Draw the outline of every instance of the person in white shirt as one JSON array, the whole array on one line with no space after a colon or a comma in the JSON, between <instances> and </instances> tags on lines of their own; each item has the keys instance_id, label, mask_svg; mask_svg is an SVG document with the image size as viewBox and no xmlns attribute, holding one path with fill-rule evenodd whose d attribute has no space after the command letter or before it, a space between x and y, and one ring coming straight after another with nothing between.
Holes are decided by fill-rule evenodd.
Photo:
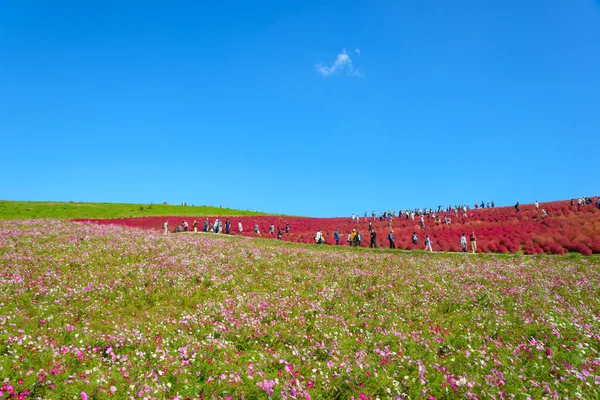
<instances>
[{"instance_id":1,"label":"person in white shirt","mask_svg":"<svg viewBox=\"0 0 600 400\"><path fill-rule=\"evenodd\" d=\"M318 230L315 236L315 242L318 244L322 244L323 242L323 236L321 230Z\"/></svg>"},{"instance_id":2,"label":"person in white shirt","mask_svg":"<svg viewBox=\"0 0 600 400\"><path fill-rule=\"evenodd\" d=\"M238 224L239 233L242 233L243 229L241 221L239 221Z\"/></svg>"},{"instance_id":3,"label":"person in white shirt","mask_svg":"<svg viewBox=\"0 0 600 400\"><path fill-rule=\"evenodd\" d=\"M467 251L467 240L465 234L466 233L463 233L460 239L460 243L462 250L463 253L466 253Z\"/></svg>"}]
</instances>

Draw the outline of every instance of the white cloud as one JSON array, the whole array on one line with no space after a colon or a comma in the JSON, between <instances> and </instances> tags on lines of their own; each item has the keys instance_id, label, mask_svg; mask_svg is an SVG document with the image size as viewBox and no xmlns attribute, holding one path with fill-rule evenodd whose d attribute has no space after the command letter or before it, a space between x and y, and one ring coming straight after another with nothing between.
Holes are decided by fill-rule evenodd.
<instances>
[{"instance_id":1,"label":"white cloud","mask_svg":"<svg viewBox=\"0 0 600 400\"><path fill-rule=\"evenodd\" d=\"M334 75L340 72L345 71L348 76L362 76L362 74L359 70L354 68L350 57L345 48L341 53L337 55L336 59L331 66L320 64L316 64L316 69L322 76L327 77ZM354 51L360 54L360 50L358 48Z\"/></svg>"},{"instance_id":2,"label":"white cloud","mask_svg":"<svg viewBox=\"0 0 600 400\"><path fill-rule=\"evenodd\" d=\"M360 56L361 52L359 48L357 46L354 51L356 54Z\"/></svg>"}]
</instances>

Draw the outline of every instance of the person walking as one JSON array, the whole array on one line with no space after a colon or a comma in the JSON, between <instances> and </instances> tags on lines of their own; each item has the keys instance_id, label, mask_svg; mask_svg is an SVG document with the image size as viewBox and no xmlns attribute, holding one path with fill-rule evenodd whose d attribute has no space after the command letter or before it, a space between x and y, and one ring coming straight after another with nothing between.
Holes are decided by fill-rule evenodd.
<instances>
[{"instance_id":1,"label":"person walking","mask_svg":"<svg viewBox=\"0 0 600 400\"><path fill-rule=\"evenodd\" d=\"M392 229L388 235L388 237L389 245L390 249L395 249L396 247L393 234L393 230Z\"/></svg>"},{"instance_id":2,"label":"person walking","mask_svg":"<svg viewBox=\"0 0 600 400\"><path fill-rule=\"evenodd\" d=\"M193 223L193 231L196 232L197 232L197 226L198 224L196 220L194 220Z\"/></svg>"},{"instance_id":3,"label":"person walking","mask_svg":"<svg viewBox=\"0 0 600 400\"><path fill-rule=\"evenodd\" d=\"M461 251L464 253L468 252L467 251L467 240L465 234L466 233L463 233L460 239Z\"/></svg>"},{"instance_id":4,"label":"person walking","mask_svg":"<svg viewBox=\"0 0 600 400\"><path fill-rule=\"evenodd\" d=\"M375 230L372 230L370 234L370 248L377 248L376 237L377 239L377 234Z\"/></svg>"},{"instance_id":5,"label":"person walking","mask_svg":"<svg viewBox=\"0 0 600 400\"><path fill-rule=\"evenodd\" d=\"M230 220L228 219L227 218L225 225L226 234L228 235L230 234L231 224Z\"/></svg>"},{"instance_id":6,"label":"person walking","mask_svg":"<svg viewBox=\"0 0 600 400\"><path fill-rule=\"evenodd\" d=\"M203 232L208 232L209 227L209 223L208 218L206 218L203 225Z\"/></svg>"},{"instance_id":7,"label":"person walking","mask_svg":"<svg viewBox=\"0 0 600 400\"><path fill-rule=\"evenodd\" d=\"M277 238L278 240L282 240L282 233L283 233L280 227L278 227Z\"/></svg>"},{"instance_id":8,"label":"person walking","mask_svg":"<svg viewBox=\"0 0 600 400\"><path fill-rule=\"evenodd\" d=\"M255 224L254 229L254 233L256 234L260 234L259 227L259 225L257 224Z\"/></svg>"},{"instance_id":9,"label":"person walking","mask_svg":"<svg viewBox=\"0 0 600 400\"><path fill-rule=\"evenodd\" d=\"M416 232L413 232L412 238L412 242L415 246L416 245L418 244L418 237Z\"/></svg>"},{"instance_id":10,"label":"person walking","mask_svg":"<svg viewBox=\"0 0 600 400\"><path fill-rule=\"evenodd\" d=\"M318 230L315 236L315 240L316 244L322 244L323 242L323 238L322 231L320 230Z\"/></svg>"},{"instance_id":11,"label":"person walking","mask_svg":"<svg viewBox=\"0 0 600 400\"><path fill-rule=\"evenodd\" d=\"M514 207L515 207L516 211L519 212L520 212L520 206L519 202L517 202Z\"/></svg>"},{"instance_id":12,"label":"person walking","mask_svg":"<svg viewBox=\"0 0 600 400\"><path fill-rule=\"evenodd\" d=\"M357 233L355 229L354 228L350 234L349 233L348 241L350 242L350 246L354 247L356 246L358 241L356 240Z\"/></svg>"},{"instance_id":13,"label":"person walking","mask_svg":"<svg viewBox=\"0 0 600 400\"><path fill-rule=\"evenodd\" d=\"M165 235L168 234L168 221L165 221L163 225L163 230Z\"/></svg>"},{"instance_id":14,"label":"person walking","mask_svg":"<svg viewBox=\"0 0 600 400\"><path fill-rule=\"evenodd\" d=\"M340 245L340 237L339 228L336 228L336 231L334 233L334 237L336 244L336 245Z\"/></svg>"},{"instance_id":15,"label":"person walking","mask_svg":"<svg viewBox=\"0 0 600 400\"><path fill-rule=\"evenodd\" d=\"M182 221L183 231L186 232L188 231L188 229L189 226L186 220L184 220Z\"/></svg>"},{"instance_id":16,"label":"person walking","mask_svg":"<svg viewBox=\"0 0 600 400\"><path fill-rule=\"evenodd\" d=\"M473 253L476 253L477 249L476 239L477 241L477 239L475 235L474 231L473 231L470 236L470 240L471 248Z\"/></svg>"},{"instance_id":17,"label":"person walking","mask_svg":"<svg viewBox=\"0 0 600 400\"><path fill-rule=\"evenodd\" d=\"M430 239L429 235L426 235L425 244L425 251L429 250L430 252L434 251L432 249L431 243L432 243Z\"/></svg>"},{"instance_id":18,"label":"person walking","mask_svg":"<svg viewBox=\"0 0 600 400\"><path fill-rule=\"evenodd\" d=\"M537 199L534 204L535 204L536 212L539 211L539 204Z\"/></svg>"},{"instance_id":19,"label":"person walking","mask_svg":"<svg viewBox=\"0 0 600 400\"><path fill-rule=\"evenodd\" d=\"M357 243L357 246L360 247L362 246L362 234L358 231L355 238Z\"/></svg>"},{"instance_id":20,"label":"person walking","mask_svg":"<svg viewBox=\"0 0 600 400\"><path fill-rule=\"evenodd\" d=\"M242 233L243 229L242 223L240 220L238 223L238 227L239 233Z\"/></svg>"}]
</instances>

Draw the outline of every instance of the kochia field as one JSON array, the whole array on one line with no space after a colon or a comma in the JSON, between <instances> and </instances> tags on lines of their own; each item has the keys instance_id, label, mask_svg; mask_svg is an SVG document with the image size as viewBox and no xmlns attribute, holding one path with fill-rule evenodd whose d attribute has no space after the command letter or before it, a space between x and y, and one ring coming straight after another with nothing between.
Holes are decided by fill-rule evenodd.
<instances>
[{"instance_id":1,"label":"kochia field","mask_svg":"<svg viewBox=\"0 0 600 400\"><path fill-rule=\"evenodd\" d=\"M401 253L301 245L220 235L167 235L138 228L48 220L0 221L0 398L137 399L251 399L263 398L304 399L448 399L573 398L594 399L600 397L600 315L600 263L596 257L578 257Z\"/></svg>"},{"instance_id":2,"label":"kochia field","mask_svg":"<svg viewBox=\"0 0 600 400\"><path fill-rule=\"evenodd\" d=\"M425 218L425 229L420 229L418 217L414 220L394 218L390 229L389 222L376 220L372 223L377 234L377 247L389 247L387 236L392 228L397 248L407 250L424 249L425 234L431 236L433 251L460 252L459 240L462 233L466 233L467 238L473 231L477 238L477 251L485 253L561 254L572 252L588 255L600 252L600 210L592 204L579 207L570 205L568 201L541 203L539 212L533 205L523 205L519 213L512 207L505 207L471 210L465 218L460 211L456 217L453 213L439 215L443 218L447 214L451 219L451 225L438 224L431 218ZM346 239L349 232L355 229L361 232L364 238L362 246L369 246L368 224L371 218L360 218L359 223L352 223L350 218L304 218L262 216L258 217L229 217L232 225L232 234L238 234L238 221L242 222L244 236L258 236L253 233L254 224L259 224L261 237L275 238L267 232L270 224L282 228L288 223L292 226L289 234L284 233L282 240L300 243L314 243L314 237L317 230L322 229L326 244L334 244L334 231L339 228L342 245L347 245ZM93 221L102 224L117 224L159 231L165 221L169 222L171 232L185 219L191 227L194 217L147 217L143 218L97 220ZM224 216L208 217L212 224L217 218L224 222L228 217ZM413 232L417 233L419 241L415 246L411 240ZM203 220L207 217L196 217L201 231ZM545 217L540 214L543 208L549 214Z\"/></svg>"}]
</instances>

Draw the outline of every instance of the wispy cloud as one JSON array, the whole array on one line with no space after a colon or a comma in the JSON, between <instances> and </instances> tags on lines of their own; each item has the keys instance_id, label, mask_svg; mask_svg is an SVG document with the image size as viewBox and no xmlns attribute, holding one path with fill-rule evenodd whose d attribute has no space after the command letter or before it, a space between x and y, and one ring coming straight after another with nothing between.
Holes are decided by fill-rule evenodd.
<instances>
[{"instance_id":1,"label":"wispy cloud","mask_svg":"<svg viewBox=\"0 0 600 400\"><path fill-rule=\"evenodd\" d=\"M354 68L350 56L344 48L341 53L337 55L336 59L331 66L321 64L317 64L316 67L317 72L319 73L324 77L328 77L336 74L341 72L345 72L349 76L362 76L362 72L359 70ZM353 51L360 56L360 49L357 48Z\"/></svg>"}]
</instances>

